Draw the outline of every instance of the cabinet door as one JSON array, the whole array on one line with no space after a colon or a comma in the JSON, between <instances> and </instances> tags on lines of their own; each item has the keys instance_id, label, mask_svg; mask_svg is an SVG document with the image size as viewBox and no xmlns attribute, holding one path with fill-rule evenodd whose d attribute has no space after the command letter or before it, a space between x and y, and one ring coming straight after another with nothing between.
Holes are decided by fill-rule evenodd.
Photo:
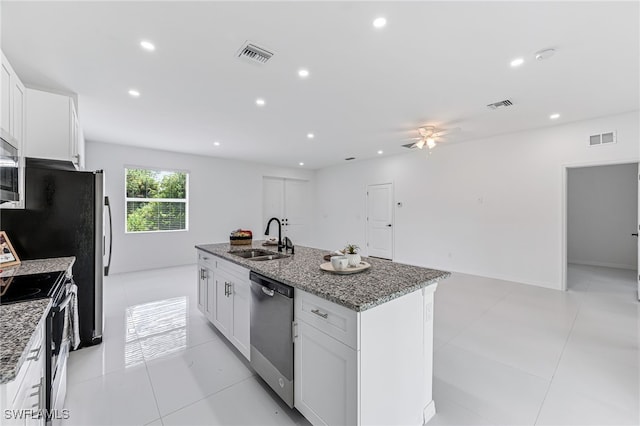
<instances>
[{"instance_id":1,"label":"cabinet door","mask_svg":"<svg viewBox=\"0 0 640 426\"><path fill-rule=\"evenodd\" d=\"M24 133L25 125L24 121L25 113L25 100L26 96L25 91L25 87L15 74L11 82L13 99L12 101L13 107L12 111L13 115L12 120L12 134L22 147L24 143Z\"/></svg>"},{"instance_id":2,"label":"cabinet door","mask_svg":"<svg viewBox=\"0 0 640 426\"><path fill-rule=\"evenodd\" d=\"M206 269L199 265L198 268L198 277L197 300L197 307L202 313L206 315L206 311L205 306L207 299L207 281L205 277L205 273Z\"/></svg>"},{"instance_id":3,"label":"cabinet door","mask_svg":"<svg viewBox=\"0 0 640 426\"><path fill-rule=\"evenodd\" d=\"M79 132L80 134L79 123L77 113L72 99L69 99L70 119L70 128L69 153L69 157L78 169L80 166L80 159L78 146L79 140Z\"/></svg>"},{"instance_id":4,"label":"cabinet door","mask_svg":"<svg viewBox=\"0 0 640 426\"><path fill-rule=\"evenodd\" d=\"M357 425L357 351L341 343L302 321L297 321L297 336L295 340L294 372L295 380L295 406L313 425Z\"/></svg>"},{"instance_id":5,"label":"cabinet door","mask_svg":"<svg viewBox=\"0 0 640 426\"><path fill-rule=\"evenodd\" d=\"M204 283L205 291L204 312L206 317L211 321L213 320L215 301L216 295L214 290L215 278L215 271L209 268L204 268L204 275L205 281Z\"/></svg>"},{"instance_id":6,"label":"cabinet door","mask_svg":"<svg viewBox=\"0 0 640 426\"><path fill-rule=\"evenodd\" d=\"M230 289L231 285L231 281L226 274L221 272L218 270L213 279L213 292L214 290L213 306L211 320L215 327L227 337L230 335L230 327L232 319L232 310L233 306Z\"/></svg>"},{"instance_id":7,"label":"cabinet door","mask_svg":"<svg viewBox=\"0 0 640 426\"><path fill-rule=\"evenodd\" d=\"M12 95L11 79L12 71L3 54L0 69L0 97L1 101L0 106L0 126L2 130L9 134L12 134L11 123L11 112L12 108L11 99Z\"/></svg>"},{"instance_id":8,"label":"cabinet door","mask_svg":"<svg viewBox=\"0 0 640 426\"><path fill-rule=\"evenodd\" d=\"M308 197L308 182L301 180L293 180L285 179L284 195L285 225L284 223L285 234L296 244L309 245L308 237L309 229L308 225L310 214L310 205Z\"/></svg>"},{"instance_id":9,"label":"cabinet door","mask_svg":"<svg viewBox=\"0 0 640 426\"><path fill-rule=\"evenodd\" d=\"M250 307L251 295L249 282L237 279L232 282L231 287L233 304L232 313L232 329L229 337L232 343L248 360L250 357Z\"/></svg>"}]
</instances>

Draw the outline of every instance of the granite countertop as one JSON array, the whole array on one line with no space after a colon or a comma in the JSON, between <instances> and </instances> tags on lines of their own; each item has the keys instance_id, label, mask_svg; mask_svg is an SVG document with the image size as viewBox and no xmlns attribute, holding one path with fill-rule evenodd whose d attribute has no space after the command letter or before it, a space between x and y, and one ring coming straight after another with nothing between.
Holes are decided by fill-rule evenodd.
<instances>
[{"instance_id":1,"label":"granite countertop","mask_svg":"<svg viewBox=\"0 0 640 426\"><path fill-rule=\"evenodd\" d=\"M65 271L73 265L76 259L73 255L70 257L63 257L22 261L19 265L3 268L0 271L0 277L25 275L61 271Z\"/></svg>"},{"instance_id":2,"label":"granite countertop","mask_svg":"<svg viewBox=\"0 0 640 426\"><path fill-rule=\"evenodd\" d=\"M364 311L434 283L449 276L449 272L402 264L375 258L363 258L363 260L371 264L371 268L360 273L349 275L339 275L321 270L319 266L326 261L322 257L330 251L301 246L296 246L294 255L288 258L268 261L252 261L227 253L231 250L235 251L256 248L277 251L276 247L263 247L261 241L254 241L251 246L231 246L227 243L195 245L196 248L245 267L255 272L339 304L355 311Z\"/></svg>"},{"instance_id":3,"label":"granite countertop","mask_svg":"<svg viewBox=\"0 0 640 426\"><path fill-rule=\"evenodd\" d=\"M28 355L28 349L31 345L31 340L36 329L40 322L47 314L49 310L51 302L51 298L40 299L10 304L0 306L0 384L4 384L15 379L17 374Z\"/></svg>"}]
</instances>

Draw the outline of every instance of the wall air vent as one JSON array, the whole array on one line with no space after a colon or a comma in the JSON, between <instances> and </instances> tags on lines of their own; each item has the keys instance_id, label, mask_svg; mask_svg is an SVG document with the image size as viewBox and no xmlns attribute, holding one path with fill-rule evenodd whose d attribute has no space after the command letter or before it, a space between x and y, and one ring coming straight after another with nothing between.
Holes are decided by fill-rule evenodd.
<instances>
[{"instance_id":1,"label":"wall air vent","mask_svg":"<svg viewBox=\"0 0 640 426\"><path fill-rule=\"evenodd\" d=\"M512 101L508 99L493 103L487 105L488 109L495 110L499 108L511 106L514 105Z\"/></svg>"},{"instance_id":2,"label":"wall air vent","mask_svg":"<svg viewBox=\"0 0 640 426\"><path fill-rule=\"evenodd\" d=\"M616 131L609 132L593 135L590 136L588 146L590 147L603 145L615 143L617 142Z\"/></svg>"},{"instance_id":3,"label":"wall air vent","mask_svg":"<svg viewBox=\"0 0 640 426\"><path fill-rule=\"evenodd\" d=\"M264 64L271 59L274 54L273 52L263 47L258 46L254 43L246 41L242 47L238 50L237 56L242 59L253 63Z\"/></svg>"}]
</instances>

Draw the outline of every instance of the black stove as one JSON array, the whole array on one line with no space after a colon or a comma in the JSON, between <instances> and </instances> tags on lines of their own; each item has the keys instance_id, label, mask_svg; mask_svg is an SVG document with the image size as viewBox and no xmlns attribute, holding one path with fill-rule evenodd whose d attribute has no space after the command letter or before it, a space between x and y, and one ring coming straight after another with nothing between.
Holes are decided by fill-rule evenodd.
<instances>
[{"instance_id":1,"label":"black stove","mask_svg":"<svg viewBox=\"0 0 640 426\"><path fill-rule=\"evenodd\" d=\"M48 297L53 298L61 291L62 284L64 280L65 272L59 272L44 273L4 277L0 277L0 305L44 298Z\"/></svg>"}]
</instances>

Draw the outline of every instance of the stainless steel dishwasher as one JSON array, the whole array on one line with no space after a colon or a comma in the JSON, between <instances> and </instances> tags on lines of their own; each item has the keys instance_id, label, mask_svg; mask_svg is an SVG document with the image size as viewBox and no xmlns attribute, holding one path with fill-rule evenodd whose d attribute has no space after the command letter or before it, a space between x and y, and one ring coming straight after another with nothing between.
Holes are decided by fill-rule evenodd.
<instances>
[{"instance_id":1,"label":"stainless steel dishwasher","mask_svg":"<svg viewBox=\"0 0 640 426\"><path fill-rule=\"evenodd\" d=\"M255 273L250 272L251 289L250 363L253 368L263 379L284 401L289 407L293 407L294 390L293 363L294 352L292 334L292 327L294 306L293 301L294 292L292 287Z\"/></svg>"}]
</instances>

